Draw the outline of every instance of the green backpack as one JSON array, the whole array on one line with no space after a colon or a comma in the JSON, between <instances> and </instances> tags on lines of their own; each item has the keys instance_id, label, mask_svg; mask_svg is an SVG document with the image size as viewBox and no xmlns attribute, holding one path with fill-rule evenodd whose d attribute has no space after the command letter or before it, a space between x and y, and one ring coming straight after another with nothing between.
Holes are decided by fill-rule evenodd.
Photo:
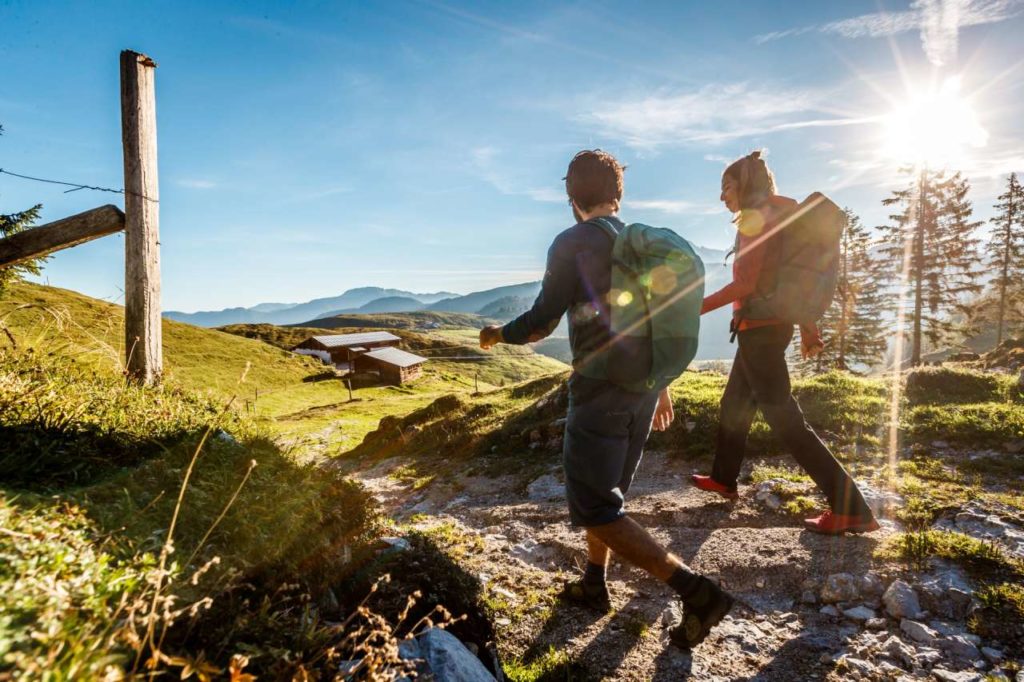
<instances>
[{"instance_id":1,"label":"green backpack","mask_svg":"<svg viewBox=\"0 0 1024 682\"><path fill-rule=\"evenodd\" d=\"M815 192L797 206L789 216L781 222L778 233L770 238L777 257L775 272L764 272L755 292L744 304L741 315L744 319L780 319L786 322L800 324L814 323L822 317L831 304L837 287L841 237L847 222L845 213L823 193Z\"/></svg>"},{"instance_id":2,"label":"green backpack","mask_svg":"<svg viewBox=\"0 0 1024 682\"><path fill-rule=\"evenodd\" d=\"M613 238L611 289L609 294L610 324L613 339L607 353L597 362L579 369L581 374L594 378L602 378L633 392L657 391L667 386L687 368L697 352L700 315L704 292L704 265L690 243L671 230L635 223L627 225L619 232L610 221L599 218L590 221Z\"/></svg>"}]
</instances>

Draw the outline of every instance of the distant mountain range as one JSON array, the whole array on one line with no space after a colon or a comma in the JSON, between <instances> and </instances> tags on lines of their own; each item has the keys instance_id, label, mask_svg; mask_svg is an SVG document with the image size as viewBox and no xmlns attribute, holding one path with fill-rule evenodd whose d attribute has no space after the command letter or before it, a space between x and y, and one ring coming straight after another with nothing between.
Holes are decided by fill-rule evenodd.
<instances>
[{"instance_id":1,"label":"distant mountain range","mask_svg":"<svg viewBox=\"0 0 1024 682\"><path fill-rule=\"evenodd\" d=\"M352 312L375 301L398 298L409 299L423 306L459 295L449 292L420 294L394 289L375 287L362 287L349 290L338 296L315 299L304 303L264 303L248 308L237 307L214 311L203 311L192 313L176 311L165 311L164 317L204 327L216 327L230 324L249 323L296 324L342 312ZM394 308L387 310L365 310L360 312L395 312Z\"/></svg>"},{"instance_id":2,"label":"distant mountain range","mask_svg":"<svg viewBox=\"0 0 1024 682\"><path fill-rule=\"evenodd\" d=\"M349 290L338 296L317 299L299 304L264 303L251 307L187 313L176 311L164 312L168 318L204 327L216 327L234 324L268 323L278 325L296 325L341 315L395 313L427 311L472 314L499 320L509 320L528 309L540 291L541 281L504 286L463 295L446 292L420 294L401 290L376 287L363 287ZM728 344L728 328L729 310L724 308L705 317L702 321L701 342L698 359L731 357L734 351ZM728 281L731 270L723 265L727 251L697 246L696 250L705 263L707 276L706 291L714 291ZM567 337L567 326L564 319L552 336Z\"/></svg>"}]
</instances>

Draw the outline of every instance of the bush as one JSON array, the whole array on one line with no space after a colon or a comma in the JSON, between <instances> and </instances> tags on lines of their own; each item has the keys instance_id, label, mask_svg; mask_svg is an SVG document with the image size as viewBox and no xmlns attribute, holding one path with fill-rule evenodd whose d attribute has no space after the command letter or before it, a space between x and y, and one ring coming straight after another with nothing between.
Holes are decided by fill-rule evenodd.
<instances>
[{"instance_id":1,"label":"bush","mask_svg":"<svg viewBox=\"0 0 1024 682\"><path fill-rule=\"evenodd\" d=\"M996 374L945 367L921 367L913 370L906 375L906 383L905 396L910 405L966 404L999 401L1005 401L1009 395L1009 386L1006 378Z\"/></svg>"}]
</instances>

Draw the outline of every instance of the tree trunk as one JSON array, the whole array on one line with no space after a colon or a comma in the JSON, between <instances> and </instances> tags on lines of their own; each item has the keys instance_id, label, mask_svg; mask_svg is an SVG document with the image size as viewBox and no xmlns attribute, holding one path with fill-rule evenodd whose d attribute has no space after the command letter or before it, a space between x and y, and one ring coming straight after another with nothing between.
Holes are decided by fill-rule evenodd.
<instances>
[{"instance_id":1,"label":"tree trunk","mask_svg":"<svg viewBox=\"0 0 1024 682\"><path fill-rule=\"evenodd\" d=\"M925 181L926 169L921 169L919 180L919 191L917 213L917 222L914 238L914 257L915 295L912 340L912 349L911 366L917 366L921 364L922 338L923 291L924 247L925 226L924 213L926 204Z\"/></svg>"},{"instance_id":2,"label":"tree trunk","mask_svg":"<svg viewBox=\"0 0 1024 682\"><path fill-rule=\"evenodd\" d=\"M1003 336L1005 316L1006 298L1008 280L1009 262L1011 248L1012 230L1014 215L1013 194L1011 190L1008 200L1007 219L1004 242L1004 250L1002 268L1002 275L1000 285L1000 298L998 312L998 321L996 347L1001 344Z\"/></svg>"}]
</instances>

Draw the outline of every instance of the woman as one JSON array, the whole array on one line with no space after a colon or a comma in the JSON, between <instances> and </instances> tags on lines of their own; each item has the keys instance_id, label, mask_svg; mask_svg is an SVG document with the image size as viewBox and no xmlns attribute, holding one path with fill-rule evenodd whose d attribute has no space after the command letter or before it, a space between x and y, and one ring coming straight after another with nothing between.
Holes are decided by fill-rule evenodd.
<instances>
[{"instance_id":1,"label":"woman","mask_svg":"<svg viewBox=\"0 0 1024 682\"><path fill-rule=\"evenodd\" d=\"M737 485L747 438L757 407L776 435L825 494L832 509L818 517L804 521L809 530L825 534L860 533L876 530L879 526L854 481L804 419L792 392L785 354L793 335L793 325L777 319L749 319L744 315L745 303L759 292L771 288L778 260L772 237L777 230L785 229L785 219L798 204L792 199L776 195L774 178L757 150L731 164L723 173L721 199L733 216L738 231L731 283L703 299L702 315L732 302L734 314L731 329L739 345L721 403L715 458L710 476L692 475L695 486L730 499L738 499ZM801 327L801 344L804 357L814 357L823 347L816 326Z\"/></svg>"}]
</instances>

